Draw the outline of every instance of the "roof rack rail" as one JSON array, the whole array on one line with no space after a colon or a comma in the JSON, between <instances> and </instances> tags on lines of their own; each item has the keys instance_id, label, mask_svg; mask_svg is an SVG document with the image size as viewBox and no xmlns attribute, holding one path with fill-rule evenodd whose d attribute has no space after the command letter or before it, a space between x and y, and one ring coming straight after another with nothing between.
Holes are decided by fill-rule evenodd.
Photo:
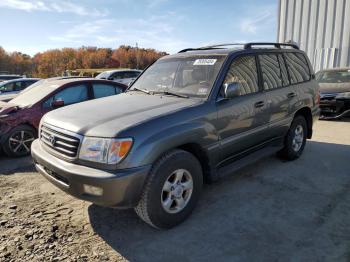
<instances>
[{"instance_id":1,"label":"roof rack rail","mask_svg":"<svg viewBox=\"0 0 350 262\"><path fill-rule=\"evenodd\" d=\"M299 49L299 46L297 44L291 43L280 43L262 42L250 42L252 43L247 43L244 45L244 49L251 49L253 45L254 46L262 46L271 45L277 48L281 48L282 46L291 47L295 49Z\"/></svg>"},{"instance_id":2,"label":"roof rack rail","mask_svg":"<svg viewBox=\"0 0 350 262\"><path fill-rule=\"evenodd\" d=\"M299 49L299 47L297 44L291 43L283 43L263 42L251 42L249 43L234 43L220 44L205 46L197 48L190 48L184 49L178 52L179 53L183 53L189 51L204 50L208 50L222 47L227 46L237 46L237 45L245 47L243 48L246 49L250 49L254 46L273 46L276 48L287 47L291 47L295 49Z\"/></svg>"},{"instance_id":3,"label":"roof rack rail","mask_svg":"<svg viewBox=\"0 0 350 262\"><path fill-rule=\"evenodd\" d=\"M243 43L223 43L225 44L220 44L212 45L201 47L198 49L207 48L213 48L227 46L234 46L239 45L243 46L245 44Z\"/></svg>"},{"instance_id":4,"label":"roof rack rail","mask_svg":"<svg viewBox=\"0 0 350 262\"><path fill-rule=\"evenodd\" d=\"M228 46L239 45L244 46L244 43L227 43L225 44L219 44L206 46L195 48L187 48L179 51L178 53L181 53L189 51L201 50L205 50L214 49L219 47Z\"/></svg>"}]
</instances>

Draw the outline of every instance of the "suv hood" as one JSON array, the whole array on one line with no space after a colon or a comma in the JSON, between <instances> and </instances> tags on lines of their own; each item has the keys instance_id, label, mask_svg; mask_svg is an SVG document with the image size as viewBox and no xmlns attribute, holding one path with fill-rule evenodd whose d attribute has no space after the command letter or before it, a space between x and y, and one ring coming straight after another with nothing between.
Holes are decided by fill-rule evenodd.
<instances>
[{"instance_id":1,"label":"suv hood","mask_svg":"<svg viewBox=\"0 0 350 262\"><path fill-rule=\"evenodd\" d=\"M54 126L63 128L67 130L81 135L101 137L116 137L119 132L129 127L134 126L151 119L201 103L203 100L187 98L181 98L170 96L150 95L137 92L129 92L118 95L81 103L56 110L44 115L43 122Z\"/></svg>"},{"instance_id":2,"label":"suv hood","mask_svg":"<svg viewBox=\"0 0 350 262\"><path fill-rule=\"evenodd\" d=\"M320 92L323 93L335 93L350 92L350 83L319 83L320 88Z\"/></svg>"}]
</instances>

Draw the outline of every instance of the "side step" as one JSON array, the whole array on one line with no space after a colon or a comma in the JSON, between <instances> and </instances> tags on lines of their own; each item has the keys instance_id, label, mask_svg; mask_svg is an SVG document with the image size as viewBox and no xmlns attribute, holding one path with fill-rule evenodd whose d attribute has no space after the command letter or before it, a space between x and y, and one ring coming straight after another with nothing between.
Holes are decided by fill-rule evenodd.
<instances>
[{"instance_id":1,"label":"side step","mask_svg":"<svg viewBox=\"0 0 350 262\"><path fill-rule=\"evenodd\" d=\"M241 158L237 159L233 162L224 166L218 168L217 171L219 177L223 177L228 175L232 175L235 172L244 167L254 163L261 159L272 155L276 153L281 150L284 146L269 146L258 150Z\"/></svg>"}]
</instances>

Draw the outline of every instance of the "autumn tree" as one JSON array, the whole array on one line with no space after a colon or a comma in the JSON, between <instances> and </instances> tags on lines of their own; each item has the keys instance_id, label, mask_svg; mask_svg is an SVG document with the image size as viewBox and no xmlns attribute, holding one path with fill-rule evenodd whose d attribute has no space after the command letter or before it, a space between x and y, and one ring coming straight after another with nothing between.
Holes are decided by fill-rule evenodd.
<instances>
[{"instance_id":1,"label":"autumn tree","mask_svg":"<svg viewBox=\"0 0 350 262\"><path fill-rule=\"evenodd\" d=\"M66 70L83 69L116 68L136 68L143 69L167 53L163 52L158 52L152 49L137 48L123 45L116 49L91 47L71 48L54 49L35 54L33 57L23 54L19 52L7 53L4 49L0 47L0 71L7 71L11 73L26 74L44 78L62 75Z\"/></svg>"}]
</instances>

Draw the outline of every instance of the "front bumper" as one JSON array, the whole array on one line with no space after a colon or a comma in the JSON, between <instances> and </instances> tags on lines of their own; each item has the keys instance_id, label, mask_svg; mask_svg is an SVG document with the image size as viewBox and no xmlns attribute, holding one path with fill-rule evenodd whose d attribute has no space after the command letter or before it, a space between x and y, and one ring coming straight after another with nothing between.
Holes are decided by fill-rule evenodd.
<instances>
[{"instance_id":1,"label":"front bumper","mask_svg":"<svg viewBox=\"0 0 350 262\"><path fill-rule=\"evenodd\" d=\"M335 99L321 99L320 103L320 107L321 111L320 119L335 119L340 118L344 116L350 115L350 99L337 99L333 98Z\"/></svg>"},{"instance_id":2,"label":"front bumper","mask_svg":"<svg viewBox=\"0 0 350 262\"><path fill-rule=\"evenodd\" d=\"M95 203L102 206L126 208L135 207L140 199L142 192L144 183L151 166L146 166L115 171L111 172L79 165L62 160L50 154L44 150L38 138L32 143L31 150L36 169L41 174L52 183L62 190L77 198ZM88 186L98 189L98 194L93 193L85 188Z\"/></svg>"}]
</instances>

